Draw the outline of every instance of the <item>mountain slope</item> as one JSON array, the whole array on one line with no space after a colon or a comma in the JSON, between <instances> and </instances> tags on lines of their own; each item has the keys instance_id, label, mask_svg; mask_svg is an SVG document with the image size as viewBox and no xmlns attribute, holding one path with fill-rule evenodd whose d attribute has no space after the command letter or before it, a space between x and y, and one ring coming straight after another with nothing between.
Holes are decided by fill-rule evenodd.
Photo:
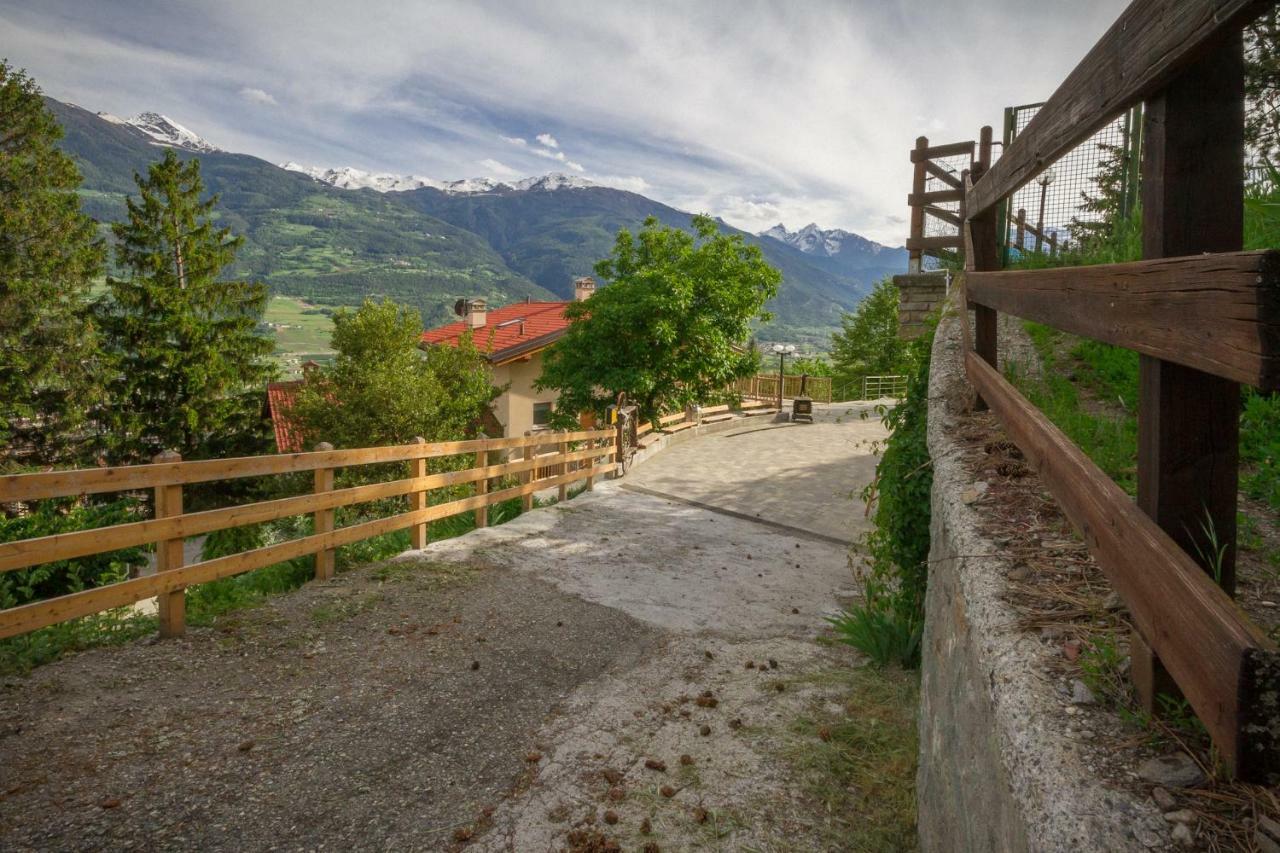
<instances>
[{"instance_id":1,"label":"mountain slope","mask_svg":"<svg viewBox=\"0 0 1280 853\"><path fill-rule=\"evenodd\" d=\"M396 194L418 209L482 236L504 259L508 266L563 297L571 297L571 279L610 253L619 228L637 229L650 214L669 226L689 228L690 215L637 194L608 187L592 186L520 191L503 187L483 194L460 194L425 188ZM742 235L747 242L760 246L769 262L781 270L785 279L778 297L768 306L776 320L760 332L771 339L792 338L826 346L828 332L838 325L841 312L853 309L878 278L905 268L905 256L900 264L895 256L866 262L856 270L845 264L825 264L789 244L752 235L722 223L725 232Z\"/></svg>"},{"instance_id":2,"label":"mountain slope","mask_svg":"<svg viewBox=\"0 0 1280 853\"><path fill-rule=\"evenodd\" d=\"M182 157L198 157L208 190L220 194L219 216L245 243L232 274L262 278L276 293L301 297L323 305L355 305L368 296L386 296L419 308L428 326L448 318L451 304L462 296L483 296L495 305L554 294L571 299L572 279L587 273L611 251L619 228L638 229L648 215L672 226L689 228L691 215L639 195L557 174L507 183L484 178L445 182L414 176L379 175L352 169L283 168L251 156L221 151L173 120L152 113L127 121L45 99L67 133L61 146L75 159L84 176L83 196L88 213L103 222L123 219L125 197L136 191L132 177L160 157L163 145L176 148ZM788 240L789 232L756 237L721 223L723 228L758 246L785 277L778 297L768 305L776 320L760 331L762 338L825 346L842 313L855 307L877 279L905 268L905 251L885 248L847 232L822 232L822 245L838 237L839 250L814 251L814 239Z\"/></svg>"},{"instance_id":3,"label":"mountain slope","mask_svg":"<svg viewBox=\"0 0 1280 853\"><path fill-rule=\"evenodd\" d=\"M428 325L446 319L456 298L482 295L494 304L549 297L548 292L509 268L498 254L478 236L376 192L341 190L248 155L180 150L180 157L198 157L207 188L221 195L220 220L246 240L231 274L262 278L276 292L327 305L358 305L365 296L386 296L417 307ZM45 99L66 133L60 145L76 162L84 177L82 193L86 212L103 222L122 219L126 195L137 192L132 178L163 153L154 138L133 125L105 119L73 105Z\"/></svg>"}]
</instances>

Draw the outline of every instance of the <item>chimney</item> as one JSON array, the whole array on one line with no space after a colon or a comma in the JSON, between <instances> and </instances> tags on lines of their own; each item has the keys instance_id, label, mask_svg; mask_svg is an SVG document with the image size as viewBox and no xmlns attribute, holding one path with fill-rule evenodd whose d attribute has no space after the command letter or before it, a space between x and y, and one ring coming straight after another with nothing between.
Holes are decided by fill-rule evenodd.
<instances>
[{"instance_id":1,"label":"chimney","mask_svg":"<svg viewBox=\"0 0 1280 853\"><path fill-rule=\"evenodd\" d=\"M466 308L466 318L468 327L472 329L481 328L486 325L486 303L484 299L480 298L475 298L467 301Z\"/></svg>"},{"instance_id":2,"label":"chimney","mask_svg":"<svg viewBox=\"0 0 1280 853\"><path fill-rule=\"evenodd\" d=\"M594 293L597 286L595 281L589 276L586 276L575 279L574 284L574 291L575 301L585 301Z\"/></svg>"}]
</instances>

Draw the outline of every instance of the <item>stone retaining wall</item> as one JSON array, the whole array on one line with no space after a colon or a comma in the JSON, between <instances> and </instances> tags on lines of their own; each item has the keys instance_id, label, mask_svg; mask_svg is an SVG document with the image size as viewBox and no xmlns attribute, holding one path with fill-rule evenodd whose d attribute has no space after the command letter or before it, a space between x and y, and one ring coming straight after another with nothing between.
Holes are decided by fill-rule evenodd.
<instances>
[{"instance_id":1,"label":"stone retaining wall","mask_svg":"<svg viewBox=\"0 0 1280 853\"><path fill-rule=\"evenodd\" d=\"M947 295L947 279L944 273L932 272L893 276L893 281L899 292L899 336L904 339L913 339L923 332L923 320L933 310L944 301Z\"/></svg>"},{"instance_id":2,"label":"stone retaining wall","mask_svg":"<svg viewBox=\"0 0 1280 853\"><path fill-rule=\"evenodd\" d=\"M952 316L940 324L933 348L929 395L928 445L934 468L929 587L927 592L920 707L919 829L921 849L930 853L965 851L1132 851L1170 848L1168 826L1150 800L1099 778L1091 769L1088 744L1067 734L1068 705L1047 675L1052 646L1014 627L1017 615L1004 598L1008 561L1001 558L999 547L980 532L981 495L988 483L974 482L964 466L968 449L957 440L957 424L971 397L962 367L958 324Z\"/></svg>"}]
</instances>

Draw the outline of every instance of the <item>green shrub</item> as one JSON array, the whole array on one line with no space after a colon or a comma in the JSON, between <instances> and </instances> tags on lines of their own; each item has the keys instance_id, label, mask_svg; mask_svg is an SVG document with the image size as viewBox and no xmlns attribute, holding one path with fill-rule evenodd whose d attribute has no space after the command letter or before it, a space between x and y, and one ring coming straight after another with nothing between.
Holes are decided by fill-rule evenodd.
<instances>
[{"instance_id":1,"label":"green shrub","mask_svg":"<svg viewBox=\"0 0 1280 853\"><path fill-rule=\"evenodd\" d=\"M891 432L878 465L875 479L862 496L875 506L874 529L864 539L865 556L861 576L864 600L830 621L843 641L855 646L881 667L893 662L905 667L919 666L930 537L932 470L927 444L928 393L930 354L937 318L927 321L925 332L908 346L908 382L906 394L896 407L879 409L884 424Z\"/></svg>"},{"instance_id":2,"label":"green shrub","mask_svg":"<svg viewBox=\"0 0 1280 853\"><path fill-rule=\"evenodd\" d=\"M71 560L58 561L0 574L0 608L7 608L100 586L127 578L131 569L145 564L143 549L135 547ZM0 517L0 543L85 530L141 520L136 501L122 500L96 505L70 500L42 500L29 515L10 518Z\"/></svg>"}]
</instances>

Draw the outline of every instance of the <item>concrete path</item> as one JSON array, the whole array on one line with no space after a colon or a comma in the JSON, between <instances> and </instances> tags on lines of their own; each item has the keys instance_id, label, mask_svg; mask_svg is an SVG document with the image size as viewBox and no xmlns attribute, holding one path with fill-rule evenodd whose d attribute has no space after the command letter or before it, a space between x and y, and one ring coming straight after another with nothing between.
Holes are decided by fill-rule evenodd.
<instances>
[{"instance_id":1,"label":"concrete path","mask_svg":"<svg viewBox=\"0 0 1280 853\"><path fill-rule=\"evenodd\" d=\"M818 642L828 616L856 593L849 546L866 524L856 494L873 474L869 443L883 433L845 408L823 410L814 426L752 423L724 434L698 437L659 453L626 476L566 502L284 595L176 641L96 649L0 684L0 848L20 850L476 849L497 851L712 850L844 850L855 814L831 813L797 763L824 725L842 725L852 650Z\"/></svg>"},{"instance_id":2,"label":"concrete path","mask_svg":"<svg viewBox=\"0 0 1280 853\"><path fill-rule=\"evenodd\" d=\"M887 437L872 403L817 404L814 424L796 423L747 422L735 429L671 447L640 466L626 478L627 485L654 494L670 496L819 534L845 543L857 540L870 524L862 515L850 511L851 500L857 504L863 487L873 478L876 459L873 446Z\"/></svg>"}]
</instances>

